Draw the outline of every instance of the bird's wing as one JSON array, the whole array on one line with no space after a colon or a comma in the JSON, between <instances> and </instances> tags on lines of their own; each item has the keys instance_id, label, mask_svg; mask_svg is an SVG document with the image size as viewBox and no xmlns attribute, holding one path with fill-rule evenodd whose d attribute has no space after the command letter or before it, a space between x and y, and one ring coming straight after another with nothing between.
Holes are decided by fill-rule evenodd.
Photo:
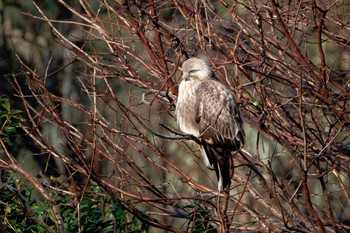
<instances>
[{"instance_id":1,"label":"bird's wing","mask_svg":"<svg viewBox=\"0 0 350 233\"><path fill-rule=\"evenodd\" d=\"M238 107L235 102L232 92L224 85L218 81L214 80L208 80L200 84L196 90L197 101L199 102L196 117L196 121L198 122L199 130L202 139L206 140L208 144L216 145L220 147L225 147L229 150L238 150L244 145L244 135L242 119L241 119Z\"/></svg>"}]
</instances>

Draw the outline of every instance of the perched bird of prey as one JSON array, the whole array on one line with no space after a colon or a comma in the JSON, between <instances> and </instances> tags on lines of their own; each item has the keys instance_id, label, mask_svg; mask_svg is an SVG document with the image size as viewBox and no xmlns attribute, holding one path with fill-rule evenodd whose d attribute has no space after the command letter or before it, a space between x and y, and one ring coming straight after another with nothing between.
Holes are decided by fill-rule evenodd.
<instances>
[{"instance_id":1,"label":"perched bird of prey","mask_svg":"<svg viewBox=\"0 0 350 233\"><path fill-rule=\"evenodd\" d=\"M218 181L218 187L219 191L223 191L226 186L230 185L230 160L231 152L239 150L243 145L245 141L245 134L243 128L243 122L238 107L235 102L233 94L229 88L223 84L217 79L209 66L204 60L197 58L190 58L183 63L182 68L182 80L180 84L179 89L176 110L175 110L177 121L181 131L193 135L199 139L201 143L201 151L205 165L209 168L215 170Z\"/></svg>"}]
</instances>

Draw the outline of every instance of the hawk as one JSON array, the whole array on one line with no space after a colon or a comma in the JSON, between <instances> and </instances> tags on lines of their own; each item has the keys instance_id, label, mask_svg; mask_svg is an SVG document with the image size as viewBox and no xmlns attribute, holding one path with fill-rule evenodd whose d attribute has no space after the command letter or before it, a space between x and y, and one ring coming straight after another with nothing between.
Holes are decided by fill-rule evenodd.
<instances>
[{"instance_id":1,"label":"hawk","mask_svg":"<svg viewBox=\"0 0 350 233\"><path fill-rule=\"evenodd\" d=\"M183 63L182 68L182 79L179 88L177 103L175 113L180 130L188 134L192 134L200 140L201 153L205 164L209 169L214 169L218 180L218 190L222 192L224 188L230 185L230 158L231 152L241 149L245 141L245 134L243 128L243 122L237 105L234 99L234 95L231 90L217 79L209 66L204 60L197 58L190 58Z\"/></svg>"}]
</instances>

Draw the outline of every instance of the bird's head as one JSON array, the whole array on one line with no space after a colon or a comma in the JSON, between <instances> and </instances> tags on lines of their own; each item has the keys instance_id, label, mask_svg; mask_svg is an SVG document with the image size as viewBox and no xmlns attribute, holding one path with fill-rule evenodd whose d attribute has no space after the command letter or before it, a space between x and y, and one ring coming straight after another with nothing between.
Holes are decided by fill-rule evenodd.
<instances>
[{"instance_id":1,"label":"bird's head","mask_svg":"<svg viewBox=\"0 0 350 233\"><path fill-rule=\"evenodd\" d=\"M212 72L209 66L204 60L197 58L191 58L182 63L182 78L183 80L187 80L191 78L196 78L201 80L205 80L211 77L212 76Z\"/></svg>"}]
</instances>

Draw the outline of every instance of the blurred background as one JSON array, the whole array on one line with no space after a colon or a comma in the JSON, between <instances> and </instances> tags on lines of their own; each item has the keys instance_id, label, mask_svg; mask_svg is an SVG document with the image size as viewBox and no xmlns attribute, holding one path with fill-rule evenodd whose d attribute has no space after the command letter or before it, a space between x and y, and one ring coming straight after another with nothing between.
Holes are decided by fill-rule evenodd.
<instances>
[{"instance_id":1,"label":"blurred background","mask_svg":"<svg viewBox=\"0 0 350 233\"><path fill-rule=\"evenodd\" d=\"M349 158L350 150L350 91L350 45L350 5L345 1L262 1L258 0L236 1L97 1L93 0L47 1L30 1L0 0L0 120L1 126L0 172L0 230L7 232L158 232L174 231L215 232L219 222L215 174L203 165L197 145L175 133L179 131L174 114L181 63L189 57L198 56L208 61L218 78L234 92L245 122L246 144L241 153L233 154L235 167L228 213L232 231L243 232L345 232L350 231L348 220L350 216Z\"/></svg>"}]
</instances>

